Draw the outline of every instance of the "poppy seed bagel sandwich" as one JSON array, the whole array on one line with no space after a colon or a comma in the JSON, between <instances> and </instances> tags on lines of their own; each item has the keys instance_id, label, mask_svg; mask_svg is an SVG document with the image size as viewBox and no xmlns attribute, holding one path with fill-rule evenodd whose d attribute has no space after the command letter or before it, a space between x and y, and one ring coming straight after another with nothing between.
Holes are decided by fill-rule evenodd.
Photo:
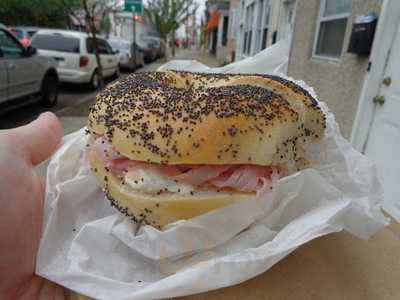
<instances>
[{"instance_id":1,"label":"poppy seed bagel sandwich","mask_svg":"<svg viewBox=\"0 0 400 300\"><path fill-rule=\"evenodd\" d=\"M281 177L309 166L305 156L304 144L316 142L324 135L325 117L316 100L304 89L292 82L276 76L264 75L206 74L177 71L165 71L148 73L135 73L109 86L97 95L95 104L91 107L88 120L88 139L87 156L92 170L113 206L133 220L159 228L174 221L192 218L235 202L250 199L257 193L273 190L275 182Z\"/></svg>"}]
</instances>

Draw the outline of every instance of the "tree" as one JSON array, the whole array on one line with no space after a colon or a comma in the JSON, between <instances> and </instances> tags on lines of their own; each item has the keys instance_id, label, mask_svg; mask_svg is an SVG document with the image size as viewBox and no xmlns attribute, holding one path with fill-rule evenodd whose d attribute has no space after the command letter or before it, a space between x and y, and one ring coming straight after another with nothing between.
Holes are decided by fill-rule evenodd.
<instances>
[{"instance_id":1,"label":"tree","mask_svg":"<svg viewBox=\"0 0 400 300\"><path fill-rule=\"evenodd\" d=\"M93 50L96 58L97 66L97 70L99 78L99 82L100 88L104 88L104 82L103 69L100 58L100 54L98 41L97 37L98 31L101 29L96 27L96 18L99 18L101 22L108 17L109 13L118 6L118 0L62 0L66 5L68 1L75 1L75 3L78 3L78 6L74 5L69 10L69 14L81 23L81 12L83 13L84 23L83 25L92 38ZM99 28L101 25L99 23Z\"/></svg>"},{"instance_id":2,"label":"tree","mask_svg":"<svg viewBox=\"0 0 400 300\"><path fill-rule=\"evenodd\" d=\"M29 26L60 28L66 28L69 22L69 18L67 10L65 9L65 5L72 8L74 0L22 0L0 0L0 22L1 22L7 25L16 26L20 26L24 25Z\"/></svg>"},{"instance_id":3,"label":"tree","mask_svg":"<svg viewBox=\"0 0 400 300\"><path fill-rule=\"evenodd\" d=\"M145 13L155 30L157 30L163 40L166 41L168 34L172 33L172 55L174 55L175 36L175 32L182 23L185 22L192 13L192 11L196 9L196 5L193 5L193 0L148 0L144 8Z\"/></svg>"},{"instance_id":4,"label":"tree","mask_svg":"<svg viewBox=\"0 0 400 300\"><path fill-rule=\"evenodd\" d=\"M105 34L107 39L109 38L110 33L112 24L109 16L104 16L106 17L102 18L100 26L100 31L104 33Z\"/></svg>"}]
</instances>

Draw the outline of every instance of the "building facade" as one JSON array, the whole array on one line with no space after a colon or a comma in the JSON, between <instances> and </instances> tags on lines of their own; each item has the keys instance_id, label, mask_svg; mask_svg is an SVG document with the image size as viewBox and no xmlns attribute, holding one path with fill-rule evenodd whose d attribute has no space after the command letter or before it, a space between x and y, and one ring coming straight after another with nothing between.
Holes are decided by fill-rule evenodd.
<instances>
[{"instance_id":1,"label":"building facade","mask_svg":"<svg viewBox=\"0 0 400 300\"><path fill-rule=\"evenodd\" d=\"M236 60L238 60L254 55L273 44L280 39L290 36L293 29L293 24L295 12L295 0L240 0L238 9L236 35Z\"/></svg>"},{"instance_id":2,"label":"building facade","mask_svg":"<svg viewBox=\"0 0 400 300\"><path fill-rule=\"evenodd\" d=\"M320 100L326 102L333 113L344 137L350 139L355 148L369 157L376 163L379 178L383 186L384 194L383 208L400 223L400 201L398 195L398 183L400 176L400 161L398 157L400 149L400 0L275 0L238 0L230 10L229 37L235 44L235 59L239 60L254 55L263 49L273 44L277 40L287 38L289 42L288 76L305 81L310 86L314 88Z\"/></svg>"},{"instance_id":3,"label":"building facade","mask_svg":"<svg viewBox=\"0 0 400 300\"><path fill-rule=\"evenodd\" d=\"M222 62L226 59L228 51L228 38L229 16L229 10L230 4L229 0L209 0L206 2L205 21L205 26L204 30L205 34L205 47L209 53L215 55L218 60Z\"/></svg>"},{"instance_id":4,"label":"building facade","mask_svg":"<svg viewBox=\"0 0 400 300\"><path fill-rule=\"evenodd\" d=\"M320 99L328 104L330 108L335 114L336 118L345 137L350 137L364 78L367 72L369 61L369 56L360 56L347 52L353 25L357 16L365 15L371 12L379 14L382 1L378 0L298 0L296 10L293 35L288 68L288 75L298 79L302 79L315 89Z\"/></svg>"},{"instance_id":5,"label":"building facade","mask_svg":"<svg viewBox=\"0 0 400 300\"><path fill-rule=\"evenodd\" d=\"M238 31L239 21L239 8L240 0L230 0L229 11L229 17L228 34L227 47L225 61L228 62L234 62L236 57L236 36Z\"/></svg>"},{"instance_id":6,"label":"building facade","mask_svg":"<svg viewBox=\"0 0 400 300\"><path fill-rule=\"evenodd\" d=\"M119 10L115 10L110 13L110 20L111 26L110 35L116 37L121 38L127 40L133 40L133 17L131 12L127 12ZM153 36L157 37L158 33L154 30L145 17L141 16L135 22L135 30L136 40L140 46L143 42L141 41L148 36Z\"/></svg>"}]
</instances>

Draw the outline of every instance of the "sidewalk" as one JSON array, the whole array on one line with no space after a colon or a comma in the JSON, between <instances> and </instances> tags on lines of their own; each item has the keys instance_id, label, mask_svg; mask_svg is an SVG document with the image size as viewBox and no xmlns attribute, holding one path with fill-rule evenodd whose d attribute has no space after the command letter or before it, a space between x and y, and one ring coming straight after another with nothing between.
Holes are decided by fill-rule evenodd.
<instances>
[{"instance_id":1,"label":"sidewalk","mask_svg":"<svg viewBox=\"0 0 400 300\"><path fill-rule=\"evenodd\" d=\"M164 59L161 59L151 64L146 65L138 71L141 72L152 71L156 71L159 67L168 61L175 60L196 60L210 67L219 67L221 64L215 57L207 53L203 50L199 50L194 47L188 49L177 49L175 57L169 56L168 60Z\"/></svg>"}]
</instances>

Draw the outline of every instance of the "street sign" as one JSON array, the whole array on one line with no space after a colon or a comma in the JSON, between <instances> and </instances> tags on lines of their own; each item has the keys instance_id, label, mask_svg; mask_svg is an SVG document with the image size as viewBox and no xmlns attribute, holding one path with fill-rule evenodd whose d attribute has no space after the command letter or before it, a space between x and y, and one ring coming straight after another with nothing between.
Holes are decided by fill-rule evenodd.
<instances>
[{"instance_id":1,"label":"street sign","mask_svg":"<svg viewBox=\"0 0 400 300\"><path fill-rule=\"evenodd\" d=\"M125 0L124 6L124 10L126 11L133 12L136 14L142 14L143 7L142 0Z\"/></svg>"}]
</instances>

